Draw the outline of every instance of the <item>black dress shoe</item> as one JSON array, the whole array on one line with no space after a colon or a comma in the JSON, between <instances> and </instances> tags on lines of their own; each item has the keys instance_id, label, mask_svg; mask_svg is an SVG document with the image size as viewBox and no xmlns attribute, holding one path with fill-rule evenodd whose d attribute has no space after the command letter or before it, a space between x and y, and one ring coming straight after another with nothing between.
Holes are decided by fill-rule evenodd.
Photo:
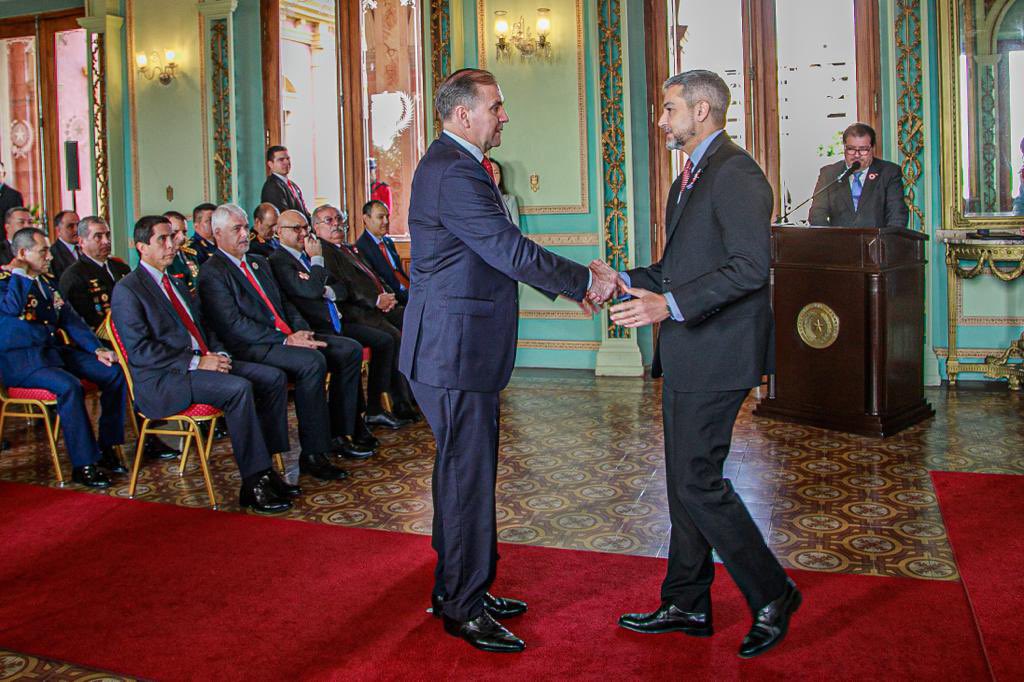
<instances>
[{"instance_id":1,"label":"black dress shoe","mask_svg":"<svg viewBox=\"0 0 1024 682\"><path fill-rule=\"evenodd\" d=\"M395 430L410 424L409 420L400 419L390 412L383 411L379 413L371 415L367 415L365 420L368 425L373 426L383 426Z\"/></svg>"},{"instance_id":2,"label":"black dress shoe","mask_svg":"<svg viewBox=\"0 0 1024 682\"><path fill-rule=\"evenodd\" d=\"M304 453L299 456L300 473L308 474L320 480L340 480L347 478L348 474L345 470L333 465L325 454L321 453L308 454Z\"/></svg>"},{"instance_id":3,"label":"black dress shoe","mask_svg":"<svg viewBox=\"0 0 1024 682\"><path fill-rule=\"evenodd\" d=\"M782 595L759 610L755 615L754 623L742 643L738 653L741 658L751 658L765 652L780 643L787 633L790 619L793 613L798 609L802 602L802 596L793 581L787 578L786 587Z\"/></svg>"},{"instance_id":4,"label":"black dress shoe","mask_svg":"<svg viewBox=\"0 0 1024 682\"><path fill-rule=\"evenodd\" d=\"M106 448L101 454L101 458L95 463L100 467L114 474L127 474L127 469L115 452L113 448Z\"/></svg>"},{"instance_id":5,"label":"black dress shoe","mask_svg":"<svg viewBox=\"0 0 1024 682\"><path fill-rule=\"evenodd\" d=\"M104 472L94 464L73 468L72 475L72 481L88 487L97 488L105 488L110 486L111 482Z\"/></svg>"},{"instance_id":6,"label":"black dress shoe","mask_svg":"<svg viewBox=\"0 0 1024 682\"><path fill-rule=\"evenodd\" d=\"M510 598L496 597L488 592L483 597L484 610L495 619L506 619L521 615L527 611L527 604L523 601ZM436 594L431 595L432 614L436 617L442 617L444 597Z\"/></svg>"},{"instance_id":7,"label":"black dress shoe","mask_svg":"<svg viewBox=\"0 0 1024 682\"><path fill-rule=\"evenodd\" d=\"M239 502L240 506L261 513L279 513L291 509L291 502L277 495L272 482L272 470L268 470L257 476L255 481L243 483L240 493Z\"/></svg>"},{"instance_id":8,"label":"black dress shoe","mask_svg":"<svg viewBox=\"0 0 1024 682\"><path fill-rule=\"evenodd\" d=\"M422 416L410 403L400 403L394 406L393 413L395 417L414 423L418 422L422 420Z\"/></svg>"},{"instance_id":9,"label":"black dress shoe","mask_svg":"<svg viewBox=\"0 0 1024 682\"><path fill-rule=\"evenodd\" d=\"M457 621L446 616L443 617L445 631L449 634L463 639L476 648L486 652L505 653L517 653L523 651L525 647L525 643L499 623L485 611L479 616L471 620L463 622Z\"/></svg>"},{"instance_id":10,"label":"black dress shoe","mask_svg":"<svg viewBox=\"0 0 1024 682\"><path fill-rule=\"evenodd\" d=\"M302 491L299 486L289 484L276 470L268 469L271 489L279 498L286 499L294 499L299 497Z\"/></svg>"},{"instance_id":11,"label":"black dress shoe","mask_svg":"<svg viewBox=\"0 0 1024 682\"><path fill-rule=\"evenodd\" d=\"M354 443L349 437L341 436L332 440L332 445L333 451L338 455L348 459L361 460L370 458L376 453L375 449L371 447L362 447Z\"/></svg>"},{"instance_id":12,"label":"black dress shoe","mask_svg":"<svg viewBox=\"0 0 1024 682\"><path fill-rule=\"evenodd\" d=\"M649 613L631 613L622 615L619 619L618 624L625 629L646 634L659 634L671 632L680 632L697 637L710 637L713 633L711 613L693 612L684 611L669 603L665 603L656 611Z\"/></svg>"},{"instance_id":13,"label":"black dress shoe","mask_svg":"<svg viewBox=\"0 0 1024 682\"><path fill-rule=\"evenodd\" d=\"M151 437L146 440L143 450L143 456L148 460L169 460L178 457L181 453L177 450L167 445L160 439L156 437Z\"/></svg>"},{"instance_id":14,"label":"black dress shoe","mask_svg":"<svg viewBox=\"0 0 1024 682\"><path fill-rule=\"evenodd\" d=\"M375 449L379 447L380 443L378 439L371 433L362 417L358 417L356 423L354 431L351 437L352 443L361 449Z\"/></svg>"}]
</instances>

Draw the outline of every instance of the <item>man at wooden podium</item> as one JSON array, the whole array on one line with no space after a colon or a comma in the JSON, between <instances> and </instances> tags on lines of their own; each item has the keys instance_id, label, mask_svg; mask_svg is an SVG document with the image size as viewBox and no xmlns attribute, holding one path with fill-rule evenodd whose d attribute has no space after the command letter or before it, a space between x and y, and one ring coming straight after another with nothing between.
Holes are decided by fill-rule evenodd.
<instances>
[{"instance_id":1,"label":"man at wooden podium","mask_svg":"<svg viewBox=\"0 0 1024 682\"><path fill-rule=\"evenodd\" d=\"M870 227L903 229L907 227L909 215L904 199L901 167L896 164L875 157L876 133L871 126L858 122L847 127L843 134L844 159L820 169L808 218L810 225L841 227Z\"/></svg>"}]
</instances>

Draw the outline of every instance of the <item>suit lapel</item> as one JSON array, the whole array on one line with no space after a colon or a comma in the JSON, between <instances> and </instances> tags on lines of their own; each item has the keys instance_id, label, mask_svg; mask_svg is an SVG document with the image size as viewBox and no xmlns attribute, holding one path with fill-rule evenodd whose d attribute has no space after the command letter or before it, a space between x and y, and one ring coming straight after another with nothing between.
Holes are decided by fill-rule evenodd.
<instances>
[{"instance_id":1,"label":"suit lapel","mask_svg":"<svg viewBox=\"0 0 1024 682\"><path fill-rule=\"evenodd\" d=\"M142 282L142 287L148 290L151 295L161 302L160 306L163 311L170 316L181 329L185 332L186 336L190 336L190 334L161 286L157 284L148 272L139 271L139 276ZM193 301L187 291L182 291L183 285L179 284L175 278L167 275L173 289L175 288L185 302L185 308L191 316L201 336L205 336L201 328Z\"/></svg>"},{"instance_id":2,"label":"suit lapel","mask_svg":"<svg viewBox=\"0 0 1024 682\"><path fill-rule=\"evenodd\" d=\"M861 195L856 212L860 214L860 209L867 205L870 199L874 196L876 187L881 169L875 160L869 167L864 176ZM852 209L852 194L850 201Z\"/></svg>"},{"instance_id":3,"label":"suit lapel","mask_svg":"<svg viewBox=\"0 0 1024 682\"><path fill-rule=\"evenodd\" d=\"M707 166L711 158L728 138L728 134L723 131L711 143L694 169L690 179L690 189L681 186L681 175L677 179L678 187L677 204L667 225L666 240L666 247L674 234L681 218L686 205L693 193L697 181ZM670 192L670 199L673 197Z\"/></svg>"}]
</instances>

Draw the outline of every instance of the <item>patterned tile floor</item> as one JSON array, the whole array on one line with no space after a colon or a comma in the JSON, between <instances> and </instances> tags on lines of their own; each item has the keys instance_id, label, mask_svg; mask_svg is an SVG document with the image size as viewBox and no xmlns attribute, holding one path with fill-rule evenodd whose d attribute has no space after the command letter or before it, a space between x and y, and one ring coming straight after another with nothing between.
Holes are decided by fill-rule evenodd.
<instances>
[{"instance_id":1,"label":"patterned tile floor","mask_svg":"<svg viewBox=\"0 0 1024 682\"><path fill-rule=\"evenodd\" d=\"M937 417L884 441L753 417L754 397L747 401L737 423L726 471L784 566L804 569L947 580L959 578L927 472L939 470L1024 474L1024 395L1001 390L927 389ZM660 414L660 382L594 377L584 371L520 370L504 394L497 511L501 541L556 547L665 557L668 527ZM381 452L369 461L345 464L352 476L341 484L302 479L304 494L287 517L300 521L375 528L414 533L430 533L430 479L433 445L429 429L422 423L396 432L380 432ZM5 428L12 448L0 457L0 480L56 486L41 444L42 433L20 420ZM208 503L196 462L190 463L184 477L178 477L178 461L144 467L138 493L142 499L186 506L204 506ZM0 679L108 679L101 674L0 649ZM216 443L211 465L222 510L237 512L238 475L226 440ZM98 494L127 495L125 482ZM290 477L296 475L294 453L288 458Z\"/></svg>"}]
</instances>

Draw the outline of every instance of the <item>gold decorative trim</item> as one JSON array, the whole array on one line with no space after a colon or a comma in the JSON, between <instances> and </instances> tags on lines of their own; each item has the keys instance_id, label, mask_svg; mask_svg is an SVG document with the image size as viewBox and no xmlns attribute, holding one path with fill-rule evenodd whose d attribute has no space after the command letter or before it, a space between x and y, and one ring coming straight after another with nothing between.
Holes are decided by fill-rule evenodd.
<instances>
[{"instance_id":1,"label":"gold decorative trim","mask_svg":"<svg viewBox=\"0 0 1024 682\"><path fill-rule=\"evenodd\" d=\"M957 348L954 359L958 360L966 358L983 358L992 355L997 355L1006 351L1006 348ZM937 346L932 349L937 358L945 360L949 357L948 348Z\"/></svg>"},{"instance_id":2,"label":"gold decorative trim","mask_svg":"<svg viewBox=\"0 0 1024 682\"><path fill-rule=\"evenodd\" d=\"M96 200L96 214L102 217L109 223L110 219L109 204L109 162L107 132L106 101L105 33L91 32L91 73L92 81L90 85L93 120L93 151L95 162Z\"/></svg>"},{"instance_id":3,"label":"gold decorative trim","mask_svg":"<svg viewBox=\"0 0 1024 682\"><path fill-rule=\"evenodd\" d=\"M130 137L130 147L132 186L132 221L140 215L140 176L138 154L138 136L136 92L136 84L137 70L133 68L135 49L134 24L134 0L125 0L125 17L126 39L129 67L126 71L129 103Z\"/></svg>"},{"instance_id":4,"label":"gold decorative trim","mask_svg":"<svg viewBox=\"0 0 1024 682\"><path fill-rule=\"evenodd\" d=\"M834 344L839 335L840 323L839 317L832 308L822 302L812 302L801 309L797 317L796 326L799 337L806 345L816 349L825 349Z\"/></svg>"},{"instance_id":5,"label":"gold decorative trim","mask_svg":"<svg viewBox=\"0 0 1024 682\"><path fill-rule=\"evenodd\" d=\"M535 310L521 309L519 313L519 319L526 319L563 320L591 320L592 316L581 311L559 310Z\"/></svg>"},{"instance_id":6,"label":"gold decorative trim","mask_svg":"<svg viewBox=\"0 0 1024 682\"><path fill-rule=\"evenodd\" d=\"M538 245L545 246L598 246L600 242L599 236L595 233L539 233L527 234L523 235Z\"/></svg>"},{"instance_id":7,"label":"gold decorative trim","mask_svg":"<svg viewBox=\"0 0 1024 682\"><path fill-rule=\"evenodd\" d=\"M576 205L520 206L520 215L569 214L582 213L590 213L589 202L588 144L587 135L589 128L586 121L587 115L586 92L586 73L585 66L586 54L583 36L584 28L583 0L575 0L577 68L577 101L579 113L579 121L580 203ZM487 42L486 33L488 22L486 7L487 0L476 0L477 14L477 41L479 69L487 69L488 50L490 46Z\"/></svg>"},{"instance_id":8,"label":"gold decorative trim","mask_svg":"<svg viewBox=\"0 0 1024 682\"><path fill-rule=\"evenodd\" d=\"M576 351L590 351L597 352L600 348L600 342L582 341L556 340L528 339L519 339L517 343L517 348L545 350Z\"/></svg>"},{"instance_id":9,"label":"gold decorative trim","mask_svg":"<svg viewBox=\"0 0 1024 682\"><path fill-rule=\"evenodd\" d=\"M203 202L210 202L210 167L212 163L210 152L210 122L209 99L207 91L207 54L205 37L206 33L206 17L200 8L197 18L197 22L199 53L199 75L201 107L200 118L202 122L203 176Z\"/></svg>"}]
</instances>

